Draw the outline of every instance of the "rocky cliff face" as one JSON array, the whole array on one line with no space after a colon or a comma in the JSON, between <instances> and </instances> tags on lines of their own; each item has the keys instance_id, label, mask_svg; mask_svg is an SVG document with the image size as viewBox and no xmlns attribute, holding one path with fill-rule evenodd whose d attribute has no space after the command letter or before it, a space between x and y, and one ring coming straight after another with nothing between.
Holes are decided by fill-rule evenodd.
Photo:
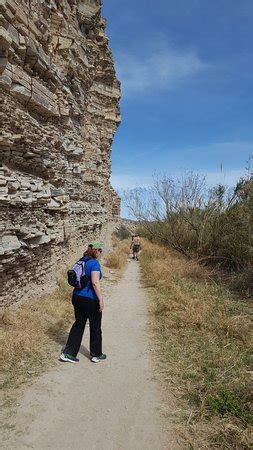
<instances>
[{"instance_id":1,"label":"rocky cliff face","mask_svg":"<svg viewBox=\"0 0 253 450\"><path fill-rule=\"evenodd\" d=\"M42 282L46 275L63 262L63 255L69 255L73 246L78 245L99 234L104 224L118 214L120 202L110 184L110 152L115 131L120 121L119 109L120 85L116 78L112 56L105 33L105 22L101 17L101 0L0 0L0 67L2 136L0 142L1 159L0 172L0 189L1 235L0 252L2 277L1 284L5 305L11 302L22 293L23 286L30 286L33 281Z\"/></svg>"}]
</instances>

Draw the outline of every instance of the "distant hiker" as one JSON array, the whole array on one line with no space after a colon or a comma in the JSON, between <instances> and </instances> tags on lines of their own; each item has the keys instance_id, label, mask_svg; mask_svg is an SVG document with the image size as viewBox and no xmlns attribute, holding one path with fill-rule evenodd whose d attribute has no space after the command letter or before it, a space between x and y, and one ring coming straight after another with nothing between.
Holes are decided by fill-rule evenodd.
<instances>
[{"instance_id":1,"label":"distant hiker","mask_svg":"<svg viewBox=\"0 0 253 450\"><path fill-rule=\"evenodd\" d=\"M101 329L102 311L104 308L104 303L100 287L100 281L102 277L101 267L98 258L101 256L103 243L95 241L90 243L84 254L83 258L76 263L72 270L68 271L69 283L73 286L77 285L69 279L75 275L78 279L77 265L81 266L81 272L84 268L85 273L77 281L82 285L82 280L84 280L83 287L75 287L73 292L72 301L76 319L70 331L66 345L60 357L60 361L73 362L78 362L77 355L79 351L87 319L89 319L90 333L90 351L91 361L96 363L106 359L106 355L102 353L102 333Z\"/></svg>"},{"instance_id":2,"label":"distant hiker","mask_svg":"<svg viewBox=\"0 0 253 450\"><path fill-rule=\"evenodd\" d=\"M141 245L140 240L140 238L138 234L136 234L132 237L132 241L130 249L132 249L133 254L132 259L139 261L139 254Z\"/></svg>"}]
</instances>

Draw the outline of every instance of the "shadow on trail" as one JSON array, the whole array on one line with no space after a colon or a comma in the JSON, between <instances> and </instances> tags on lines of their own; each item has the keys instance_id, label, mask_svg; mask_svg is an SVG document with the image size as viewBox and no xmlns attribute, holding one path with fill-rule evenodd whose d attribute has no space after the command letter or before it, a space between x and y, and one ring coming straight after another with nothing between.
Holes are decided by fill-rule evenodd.
<instances>
[{"instance_id":1,"label":"shadow on trail","mask_svg":"<svg viewBox=\"0 0 253 450\"><path fill-rule=\"evenodd\" d=\"M61 346L61 350L64 350L63 349L68 337L68 333L67 331L63 329L63 323L61 320L56 323L48 328L47 331L48 336L55 342ZM84 356L90 360L90 353L88 349L85 346L81 345L79 352L80 353Z\"/></svg>"}]
</instances>

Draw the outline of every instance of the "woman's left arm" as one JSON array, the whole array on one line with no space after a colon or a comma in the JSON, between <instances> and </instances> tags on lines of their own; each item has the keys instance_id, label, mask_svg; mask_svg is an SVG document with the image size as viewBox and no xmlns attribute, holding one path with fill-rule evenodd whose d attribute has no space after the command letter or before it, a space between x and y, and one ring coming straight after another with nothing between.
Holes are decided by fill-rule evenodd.
<instances>
[{"instance_id":1,"label":"woman's left arm","mask_svg":"<svg viewBox=\"0 0 253 450\"><path fill-rule=\"evenodd\" d=\"M100 272L98 271L92 271L91 274L91 279L92 285L94 289L96 295L99 301L100 309L100 311L101 313L104 308L104 302L101 291L100 284Z\"/></svg>"}]
</instances>

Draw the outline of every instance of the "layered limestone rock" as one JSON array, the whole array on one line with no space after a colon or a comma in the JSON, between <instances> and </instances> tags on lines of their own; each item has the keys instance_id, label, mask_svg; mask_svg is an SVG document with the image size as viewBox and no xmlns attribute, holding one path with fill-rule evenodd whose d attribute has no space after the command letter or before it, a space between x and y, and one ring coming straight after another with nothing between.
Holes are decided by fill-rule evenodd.
<instances>
[{"instance_id":1,"label":"layered limestone rock","mask_svg":"<svg viewBox=\"0 0 253 450\"><path fill-rule=\"evenodd\" d=\"M101 0L0 0L0 55L1 117L2 131L0 141L1 160L0 171L0 201L1 219L0 230L1 286L5 305L20 296L23 287L34 281L42 282L46 274L57 268L76 245L80 246L91 237L99 234L104 224L119 214L120 201L110 184L110 155L114 134L120 121L119 105L120 87L115 75L112 55L105 32L105 21L101 17Z\"/></svg>"}]
</instances>

